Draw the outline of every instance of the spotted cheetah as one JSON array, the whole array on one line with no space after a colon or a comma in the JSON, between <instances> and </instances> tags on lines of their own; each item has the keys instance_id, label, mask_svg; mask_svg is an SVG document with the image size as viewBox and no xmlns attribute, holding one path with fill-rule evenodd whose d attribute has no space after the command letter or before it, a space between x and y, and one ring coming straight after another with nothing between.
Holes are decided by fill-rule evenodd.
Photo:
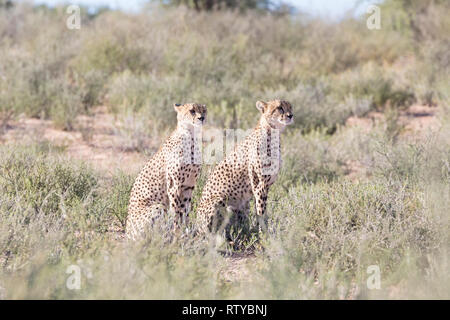
<instances>
[{"instance_id":1,"label":"spotted cheetah","mask_svg":"<svg viewBox=\"0 0 450 320\"><path fill-rule=\"evenodd\" d=\"M249 213L249 200L254 196L257 216L260 223L266 211L266 202L269 188L276 180L281 164L279 134L285 127L293 122L292 106L289 102L281 100L274 100L269 102L257 101L256 106L261 113L261 117L258 124L248 136L224 159L217 165L208 179L203 190L199 206L197 210L197 226L199 234L206 234L211 227L213 218L216 214L218 209L225 206L228 212L240 215Z\"/></svg>"},{"instance_id":2,"label":"spotted cheetah","mask_svg":"<svg viewBox=\"0 0 450 320\"><path fill-rule=\"evenodd\" d=\"M175 219L174 227L183 219L187 217L190 210L191 196L200 170L201 160L200 150L201 146L201 129L206 117L207 110L205 105L193 103L183 104L175 104L174 108L177 114L177 127L160 149L147 163L137 177L131 191L126 227L127 238L135 239L146 231L157 213L168 212L174 214Z\"/></svg>"}]
</instances>

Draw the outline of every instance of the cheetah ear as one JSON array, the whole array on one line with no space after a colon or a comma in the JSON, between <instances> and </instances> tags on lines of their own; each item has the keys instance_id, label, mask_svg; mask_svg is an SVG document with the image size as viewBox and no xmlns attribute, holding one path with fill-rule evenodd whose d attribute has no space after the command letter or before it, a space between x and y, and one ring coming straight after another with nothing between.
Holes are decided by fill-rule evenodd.
<instances>
[{"instance_id":1,"label":"cheetah ear","mask_svg":"<svg viewBox=\"0 0 450 320\"><path fill-rule=\"evenodd\" d=\"M264 113L265 109L267 105L267 103L263 101L257 101L256 104L256 108L262 113Z\"/></svg>"},{"instance_id":2,"label":"cheetah ear","mask_svg":"<svg viewBox=\"0 0 450 320\"><path fill-rule=\"evenodd\" d=\"M182 105L178 103L175 103L173 106L175 111L179 112L177 111L179 111L179 107Z\"/></svg>"}]
</instances>

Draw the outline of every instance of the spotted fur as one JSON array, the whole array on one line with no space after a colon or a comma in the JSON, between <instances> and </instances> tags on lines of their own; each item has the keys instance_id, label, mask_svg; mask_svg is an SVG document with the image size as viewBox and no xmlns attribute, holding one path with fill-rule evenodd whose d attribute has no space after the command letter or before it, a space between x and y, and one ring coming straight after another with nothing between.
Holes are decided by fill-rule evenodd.
<instances>
[{"instance_id":1,"label":"spotted fur","mask_svg":"<svg viewBox=\"0 0 450 320\"><path fill-rule=\"evenodd\" d=\"M177 113L177 128L144 167L136 179L131 192L126 227L126 235L133 240L147 231L149 225L155 217L163 212L174 214L175 219L174 228L181 220L186 218L190 210L192 193L200 170L201 161L200 146L199 133L206 117L206 105L191 103L183 105L175 104L174 108Z\"/></svg>"},{"instance_id":2,"label":"spotted fur","mask_svg":"<svg viewBox=\"0 0 450 320\"><path fill-rule=\"evenodd\" d=\"M292 106L288 101L275 100L269 102L257 101L256 106L261 113L261 119L250 135L245 138L235 149L235 150L217 165L208 179L203 190L197 213L198 231L203 234L207 233L211 227L213 218L220 207L226 207L229 212L240 215L249 213L249 202L254 196L256 212L259 217L263 217L266 210L266 204L269 188L276 180L281 164L279 134L285 127L293 122Z\"/></svg>"}]
</instances>

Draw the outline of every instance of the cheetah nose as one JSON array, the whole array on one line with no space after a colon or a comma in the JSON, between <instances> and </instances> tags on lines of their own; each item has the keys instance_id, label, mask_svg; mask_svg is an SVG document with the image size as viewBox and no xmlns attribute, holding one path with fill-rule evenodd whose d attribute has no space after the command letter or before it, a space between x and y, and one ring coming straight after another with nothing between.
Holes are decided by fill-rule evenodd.
<instances>
[{"instance_id":1,"label":"cheetah nose","mask_svg":"<svg viewBox=\"0 0 450 320\"><path fill-rule=\"evenodd\" d=\"M202 116L198 118L200 121L204 121L205 117L203 116Z\"/></svg>"},{"instance_id":2,"label":"cheetah nose","mask_svg":"<svg viewBox=\"0 0 450 320\"><path fill-rule=\"evenodd\" d=\"M288 114L287 117L290 119L292 119L293 115L292 114Z\"/></svg>"}]
</instances>

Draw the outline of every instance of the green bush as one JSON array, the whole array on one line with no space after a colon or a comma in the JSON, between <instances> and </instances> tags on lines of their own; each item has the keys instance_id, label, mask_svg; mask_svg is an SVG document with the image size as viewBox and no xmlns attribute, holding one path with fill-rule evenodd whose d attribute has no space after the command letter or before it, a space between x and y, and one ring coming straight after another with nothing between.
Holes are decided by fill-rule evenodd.
<instances>
[{"instance_id":1,"label":"green bush","mask_svg":"<svg viewBox=\"0 0 450 320\"><path fill-rule=\"evenodd\" d=\"M440 235L436 222L425 210L420 199L414 191L394 182L380 180L367 183L353 183L342 181L312 185L303 185L290 189L289 194L274 203L271 210L270 229L266 247L270 263L260 271L265 282L254 283L256 287L248 286L245 294L276 299L321 298L363 298L366 294L366 270L369 265L377 265L383 270L390 270L383 275L383 284L389 283L396 272L409 272L408 268L414 268L414 262L407 268L403 263L406 256L411 256L413 250L415 262L423 260L432 250Z\"/></svg>"},{"instance_id":2,"label":"green bush","mask_svg":"<svg viewBox=\"0 0 450 320\"><path fill-rule=\"evenodd\" d=\"M294 128L300 128L304 133L319 128L324 128L333 133L337 126L343 124L348 117L352 115L355 109L354 101L340 101L336 99L332 92L331 86L323 82L319 82L313 85L305 85L301 84L292 90L288 91L281 89L271 92L265 94L270 97L279 97L283 99L288 99L293 104L294 110ZM357 103L365 103L362 100Z\"/></svg>"},{"instance_id":3,"label":"green bush","mask_svg":"<svg viewBox=\"0 0 450 320\"><path fill-rule=\"evenodd\" d=\"M448 193L448 148L440 149L441 143L426 148L438 165L425 165L430 159L417 157L415 169L429 179L416 180L404 175L389 174L361 182L352 182L341 176L334 137L316 132L305 137L301 147L310 158L302 160L294 169L281 174L280 179L272 188L268 201L268 231L258 233L253 207L247 227L232 221L226 231L228 238L208 244L186 231L176 237L165 231L170 221L166 215L156 222L148 238L140 242L122 242L129 193L134 177L119 172L104 176L61 157L61 150L46 144L23 147L1 147L0 160L1 195L0 200L0 281L7 298L200 298L361 298L374 297L374 293L366 290L366 266L377 265L383 270L383 295L389 295L388 289L406 281L409 289L426 274L419 289L396 295L401 297L420 296L447 297L448 291L430 291L434 283L440 283L439 288L445 287L445 281L439 273L445 266L440 258L448 240L448 197L441 195ZM218 252L217 248L231 255L237 252L254 252L251 262L245 269L233 269L231 273L249 272L245 282L227 280L230 275L228 259ZM66 270L72 263L83 268L82 290L68 290L65 285L67 278ZM205 170L194 194L194 213L206 172ZM302 175L316 177L317 181L302 179ZM336 140L348 133L337 131ZM331 172L334 178L326 180L327 172ZM295 140L300 139L294 135L286 138ZM284 178L284 173L297 176ZM300 153L291 157L300 159ZM296 153L288 148L288 153Z\"/></svg>"},{"instance_id":4,"label":"green bush","mask_svg":"<svg viewBox=\"0 0 450 320\"><path fill-rule=\"evenodd\" d=\"M342 74L336 79L337 85L337 89L336 90L339 95L344 95L351 93L354 97L361 98L369 97L371 100L371 106L373 109L382 110L388 105L396 108L407 107L415 101L415 96L410 86L402 87L394 82L395 73L391 76L383 69L373 64L368 64L359 69L353 70Z\"/></svg>"},{"instance_id":5,"label":"green bush","mask_svg":"<svg viewBox=\"0 0 450 320\"><path fill-rule=\"evenodd\" d=\"M45 146L34 148L2 147L0 157L0 177L1 181L0 185L3 199L10 202L20 201L25 207L32 209L35 214L62 214L66 206L73 206L84 201L89 198L96 196L95 187L97 183L96 177L85 167L75 167L62 161L55 160L47 156Z\"/></svg>"},{"instance_id":6,"label":"green bush","mask_svg":"<svg viewBox=\"0 0 450 320\"><path fill-rule=\"evenodd\" d=\"M277 183L277 187L272 191L273 195L282 193L279 188L282 187L286 192L295 185L306 183L317 183L321 181L331 181L338 177L343 175L344 171L343 167L344 161L343 157L339 155L334 145L335 142L325 132L313 131L306 135L303 135L298 131L291 134L287 134L287 137L282 137L282 168ZM294 144L296 148L288 147Z\"/></svg>"},{"instance_id":7,"label":"green bush","mask_svg":"<svg viewBox=\"0 0 450 320\"><path fill-rule=\"evenodd\" d=\"M244 14L228 11L198 12L184 8L155 9L134 15L117 12L106 12L84 20L82 29L70 32L60 22L64 13L63 9L33 11L29 6L16 6L2 15L4 22L0 26L3 59L1 63L0 98L3 110L14 110L15 115L24 111L27 115L54 118L59 126L71 130L77 114L88 112L93 105L105 104L116 113L133 110L153 123L157 131L174 125L173 117L166 117L166 111L172 104L193 101L205 103L210 107L211 125L246 128L254 125L257 114L254 105L257 100L277 97L293 101L298 108L297 126L306 131L325 126L331 134L351 114L363 114L368 111L366 105L369 100L372 107L381 110L387 105L404 108L417 99L435 105L442 94L437 84L446 82L447 41L444 35L448 28L445 18L446 6L428 8L425 14L420 13L422 39L414 40L412 26L406 22L398 26L390 22L380 30L372 31L365 28L364 21L350 18L337 22L325 22L319 19L261 14L250 10ZM386 4L386 13L394 21L406 15L401 4L393 6ZM413 71L407 76L399 75L404 57L414 57L406 67ZM14 16L29 15L20 28L12 28ZM45 26L45 32L37 33L35 25Z\"/></svg>"},{"instance_id":8,"label":"green bush","mask_svg":"<svg viewBox=\"0 0 450 320\"><path fill-rule=\"evenodd\" d=\"M123 229L125 229L128 206L131 189L133 185L135 177L129 176L122 172L119 172L113 176L109 184L108 183L103 193L107 195L105 202L108 204L108 210L118 221Z\"/></svg>"}]
</instances>

